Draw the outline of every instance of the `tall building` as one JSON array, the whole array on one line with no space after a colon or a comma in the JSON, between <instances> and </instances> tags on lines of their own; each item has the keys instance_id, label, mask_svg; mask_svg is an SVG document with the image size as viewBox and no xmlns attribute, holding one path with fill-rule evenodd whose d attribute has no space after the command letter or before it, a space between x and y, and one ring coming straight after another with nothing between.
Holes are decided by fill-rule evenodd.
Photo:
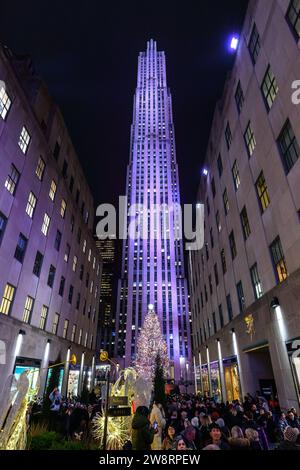
<instances>
[{"instance_id":1,"label":"tall building","mask_svg":"<svg viewBox=\"0 0 300 470\"><path fill-rule=\"evenodd\" d=\"M128 207L138 203L144 206L137 209L137 213L146 219L143 230L147 231L145 235L135 239L129 237L123 243L122 272L118 287L116 356L123 358L127 367L135 358L138 334L148 309L148 304L152 304L160 319L163 333L168 345L168 351L171 364L170 374L177 379L184 378L190 362L190 330L187 285L184 270L183 242L175 233L178 221L172 210L167 209L167 221L164 225L165 217L161 212L152 210L152 204L165 204L170 208L175 203L180 203L178 171L176 160L175 141L171 95L167 86L165 54L157 51L156 42L151 39L147 44L147 50L139 54L138 62L137 85L134 99L133 120L131 128L130 159L127 171L126 194L128 198ZM132 217L128 214L127 222L131 223Z\"/></svg>"},{"instance_id":2,"label":"tall building","mask_svg":"<svg viewBox=\"0 0 300 470\"><path fill-rule=\"evenodd\" d=\"M60 111L49 95L45 85L36 74L28 57L17 57L5 47L0 46L0 53L0 112L0 263L2 267L0 274L0 392L9 374L18 374L28 368L33 372L28 376L34 381L41 369L40 395L44 392L48 365L55 362L58 356L64 362L74 353L77 357L77 365L68 370L66 365L62 385L63 393L80 394L84 371L92 366L95 353L100 289L101 261L92 234L94 210L93 199Z\"/></svg>"},{"instance_id":3,"label":"tall building","mask_svg":"<svg viewBox=\"0 0 300 470\"><path fill-rule=\"evenodd\" d=\"M97 340L97 351L102 350L107 351L110 357L114 357L115 343L115 298L114 293L115 279L116 245L116 240L110 239L103 240L96 240L96 245L100 253L103 262L100 291L100 299Z\"/></svg>"},{"instance_id":4,"label":"tall building","mask_svg":"<svg viewBox=\"0 0 300 470\"><path fill-rule=\"evenodd\" d=\"M297 1L272 1L250 1L239 43L234 66L227 81L222 99L216 106L199 190L198 201L205 204L205 244L202 250L191 253L189 271L191 287L191 303L193 323L193 341L199 389L224 400L240 398L248 392L253 393L257 390L266 396L277 393L282 407L299 407L300 395L300 199L300 106L292 95L295 91L293 83L300 75L299 29L300 5Z\"/></svg>"}]
</instances>

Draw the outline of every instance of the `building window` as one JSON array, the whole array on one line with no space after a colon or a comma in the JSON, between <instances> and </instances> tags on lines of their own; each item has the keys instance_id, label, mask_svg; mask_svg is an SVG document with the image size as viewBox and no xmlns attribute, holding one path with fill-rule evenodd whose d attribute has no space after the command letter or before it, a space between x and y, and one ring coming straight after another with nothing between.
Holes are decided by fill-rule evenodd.
<instances>
[{"instance_id":1,"label":"building window","mask_svg":"<svg viewBox=\"0 0 300 470\"><path fill-rule=\"evenodd\" d=\"M237 293L239 305L240 311L240 313L243 313L245 309L245 300L243 290L242 282L240 281L239 281L236 287L237 287Z\"/></svg>"},{"instance_id":2,"label":"building window","mask_svg":"<svg viewBox=\"0 0 300 470\"><path fill-rule=\"evenodd\" d=\"M253 130L252 129L250 121L249 122L246 129L246 130L244 134L244 139L247 151L249 157L251 157L254 151L256 144L256 142Z\"/></svg>"},{"instance_id":3,"label":"building window","mask_svg":"<svg viewBox=\"0 0 300 470\"><path fill-rule=\"evenodd\" d=\"M213 292L213 289L211 275L209 275L209 283L210 293L212 296Z\"/></svg>"},{"instance_id":4,"label":"building window","mask_svg":"<svg viewBox=\"0 0 300 470\"><path fill-rule=\"evenodd\" d=\"M213 323L213 331L214 329L213 333L214 335L217 331L216 317L215 312L212 313Z\"/></svg>"},{"instance_id":5,"label":"building window","mask_svg":"<svg viewBox=\"0 0 300 470\"><path fill-rule=\"evenodd\" d=\"M86 287L88 287L89 283L89 274L87 271L86 276Z\"/></svg>"},{"instance_id":6,"label":"building window","mask_svg":"<svg viewBox=\"0 0 300 470\"><path fill-rule=\"evenodd\" d=\"M62 236L61 232L58 230L57 230L54 246L57 251L61 250L60 249L60 247Z\"/></svg>"},{"instance_id":7,"label":"building window","mask_svg":"<svg viewBox=\"0 0 300 470\"><path fill-rule=\"evenodd\" d=\"M227 270L226 262L225 251L223 248L221 251L221 261L223 274L225 274Z\"/></svg>"},{"instance_id":8,"label":"building window","mask_svg":"<svg viewBox=\"0 0 300 470\"><path fill-rule=\"evenodd\" d=\"M257 30L256 26L254 23L252 30L248 46L249 51L250 55L253 65L255 65L260 49L260 41L259 34Z\"/></svg>"},{"instance_id":9,"label":"building window","mask_svg":"<svg viewBox=\"0 0 300 470\"><path fill-rule=\"evenodd\" d=\"M27 245L27 238L21 233L20 233L14 256L20 263L22 263L24 258Z\"/></svg>"},{"instance_id":10,"label":"building window","mask_svg":"<svg viewBox=\"0 0 300 470\"><path fill-rule=\"evenodd\" d=\"M217 287L219 283L219 280L218 273L217 264L214 265L214 269L215 281Z\"/></svg>"},{"instance_id":11,"label":"building window","mask_svg":"<svg viewBox=\"0 0 300 470\"><path fill-rule=\"evenodd\" d=\"M213 197L215 197L216 193L215 182L213 177L212 180L211 184Z\"/></svg>"},{"instance_id":12,"label":"building window","mask_svg":"<svg viewBox=\"0 0 300 470\"><path fill-rule=\"evenodd\" d=\"M44 172L45 168L45 164L44 160L40 157L39 157L35 173L39 180L42 181L43 179Z\"/></svg>"},{"instance_id":13,"label":"building window","mask_svg":"<svg viewBox=\"0 0 300 470\"><path fill-rule=\"evenodd\" d=\"M49 269L48 280L47 282L48 286L52 288L53 286L55 276L56 268L51 264Z\"/></svg>"},{"instance_id":14,"label":"building window","mask_svg":"<svg viewBox=\"0 0 300 470\"><path fill-rule=\"evenodd\" d=\"M237 163L236 159L235 161L232 168L232 174L234 183L235 191L237 191L240 185L240 178Z\"/></svg>"},{"instance_id":15,"label":"building window","mask_svg":"<svg viewBox=\"0 0 300 470\"><path fill-rule=\"evenodd\" d=\"M226 297L226 302L227 306L228 316L229 321L231 321L233 318L233 313L231 299L230 295L229 293Z\"/></svg>"},{"instance_id":16,"label":"building window","mask_svg":"<svg viewBox=\"0 0 300 470\"><path fill-rule=\"evenodd\" d=\"M25 323L30 323L31 319L32 312L33 308L34 300L32 297L28 296L27 295L26 299L23 312L23 316L22 321Z\"/></svg>"},{"instance_id":17,"label":"building window","mask_svg":"<svg viewBox=\"0 0 300 470\"><path fill-rule=\"evenodd\" d=\"M69 321L67 318L64 322L63 333L63 338L66 339L67 337L68 329L69 325Z\"/></svg>"},{"instance_id":18,"label":"building window","mask_svg":"<svg viewBox=\"0 0 300 470\"><path fill-rule=\"evenodd\" d=\"M223 195L223 200L225 215L227 215L229 211L229 202L228 198L227 189L225 188Z\"/></svg>"},{"instance_id":19,"label":"building window","mask_svg":"<svg viewBox=\"0 0 300 470\"><path fill-rule=\"evenodd\" d=\"M91 249L89 249L88 258L89 263L91 260Z\"/></svg>"},{"instance_id":20,"label":"building window","mask_svg":"<svg viewBox=\"0 0 300 470\"><path fill-rule=\"evenodd\" d=\"M239 115L240 113L244 103L244 96L240 81L239 80L236 90L235 95L235 99L238 112Z\"/></svg>"},{"instance_id":21,"label":"building window","mask_svg":"<svg viewBox=\"0 0 300 470\"><path fill-rule=\"evenodd\" d=\"M8 112L10 108L11 104L11 100L8 95L4 87L2 86L1 85L0 92L0 114L3 120L5 120Z\"/></svg>"},{"instance_id":22,"label":"building window","mask_svg":"<svg viewBox=\"0 0 300 470\"><path fill-rule=\"evenodd\" d=\"M213 229L211 227L210 232L211 249L212 248L214 247Z\"/></svg>"},{"instance_id":23,"label":"building window","mask_svg":"<svg viewBox=\"0 0 300 470\"><path fill-rule=\"evenodd\" d=\"M90 349L92 349L93 343L93 334L91 334L90 339Z\"/></svg>"},{"instance_id":24,"label":"building window","mask_svg":"<svg viewBox=\"0 0 300 470\"><path fill-rule=\"evenodd\" d=\"M44 305L43 305L41 313L40 324L40 329L45 330L46 324L48 313L48 307Z\"/></svg>"},{"instance_id":25,"label":"building window","mask_svg":"<svg viewBox=\"0 0 300 470\"><path fill-rule=\"evenodd\" d=\"M28 214L30 218L33 218L34 213L36 205L37 199L34 193L30 192L28 198L26 209L26 213Z\"/></svg>"},{"instance_id":26,"label":"building window","mask_svg":"<svg viewBox=\"0 0 300 470\"><path fill-rule=\"evenodd\" d=\"M255 299L259 299L263 294L262 284L261 283L258 272L257 268L257 264L256 263L250 268L250 272L251 278L254 294Z\"/></svg>"},{"instance_id":27,"label":"building window","mask_svg":"<svg viewBox=\"0 0 300 470\"><path fill-rule=\"evenodd\" d=\"M72 215L71 218L71 224L70 222L71 228L71 232L72 234L74 230L75 220L74 215Z\"/></svg>"},{"instance_id":28,"label":"building window","mask_svg":"<svg viewBox=\"0 0 300 470\"><path fill-rule=\"evenodd\" d=\"M76 305L76 309L78 310L80 306L80 304L81 296L79 292L78 292L77 296Z\"/></svg>"},{"instance_id":29,"label":"building window","mask_svg":"<svg viewBox=\"0 0 300 470\"><path fill-rule=\"evenodd\" d=\"M80 269L80 275L79 276L81 281L83 278L84 270L84 266L85 265L81 264Z\"/></svg>"},{"instance_id":30,"label":"building window","mask_svg":"<svg viewBox=\"0 0 300 470\"><path fill-rule=\"evenodd\" d=\"M255 184L258 197L262 213L267 208L270 203L270 200L266 183L263 172L261 172Z\"/></svg>"},{"instance_id":31,"label":"building window","mask_svg":"<svg viewBox=\"0 0 300 470\"><path fill-rule=\"evenodd\" d=\"M52 201L54 201L57 188L56 182L53 180L52 179L49 192L49 196Z\"/></svg>"},{"instance_id":32,"label":"building window","mask_svg":"<svg viewBox=\"0 0 300 470\"><path fill-rule=\"evenodd\" d=\"M208 262L209 259L209 254L208 245L206 242L205 246L206 252L206 258Z\"/></svg>"},{"instance_id":33,"label":"building window","mask_svg":"<svg viewBox=\"0 0 300 470\"><path fill-rule=\"evenodd\" d=\"M209 216L210 212L210 207L209 200L207 197L206 201L207 209L207 213Z\"/></svg>"},{"instance_id":34,"label":"building window","mask_svg":"<svg viewBox=\"0 0 300 470\"><path fill-rule=\"evenodd\" d=\"M64 160L62 171L62 174L64 178L68 178L67 177L68 164L66 160Z\"/></svg>"},{"instance_id":35,"label":"building window","mask_svg":"<svg viewBox=\"0 0 300 470\"><path fill-rule=\"evenodd\" d=\"M286 173L288 173L294 165L297 160L299 156L300 152L299 146L289 120L287 120L277 140L281 156L285 169Z\"/></svg>"},{"instance_id":36,"label":"building window","mask_svg":"<svg viewBox=\"0 0 300 470\"><path fill-rule=\"evenodd\" d=\"M81 238L81 230L79 226L77 234L77 240L78 244L80 244Z\"/></svg>"},{"instance_id":37,"label":"building window","mask_svg":"<svg viewBox=\"0 0 300 470\"><path fill-rule=\"evenodd\" d=\"M231 252L232 260L236 257L237 253L235 241L234 233L232 230L229 236L229 240L230 248Z\"/></svg>"},{"instance_id":38,"label":"building window","mask_svg":"<svg viewBox=\"0 0 300 470\"><path fill-rule=\"evenodd\" d=\"M71 341L72 342L74 342L76 333L77 326L75 323L72 328Z\"/></svg>"},{"instance_id":39,"label":"building window","mask_svg":"<svg viewBox=\"0 0 300 470\"><path fill-rule=\"evenodd\" d=\"M48 214L46 213L45 212L44 217L42 228L41 230L44 235L47 236L50 223L50 218Z\"/></svg>"},{"instance_id":40,"label":"building window","mask_svg":"<svg viewBox=\"0 0 300 470\"><path fill-rule=\"evenodd\" d=\"M76 255L74 255L73 260L73 264L72 268L74 272L76 272L77 262L78 259Z\"/></svg>"},{"instance_id":41,"label":"building window","mask_svg":"<svg viewBox=\"0 0 300 470\"><path fill-rule=\"evenodd\" d=\"M293 32L296 39L298 40L300 35L300 5L299 0L291 0L286 14L286 18ZM0 112L1 110L1 103L0 105ZM0 95L1 97L1 92Z\"/></svg>"},{"instance_id":42,"label":"building window","mask_svg":"<svg viewBox=\"0 0 300 470\"><path fill-rule=\"evenodd\" d=\"M223 172L223 168L221 156L219 153L218 157L217 162L219 177L221 178Z\"/></svg>"},{"instance_id":43,"label":"building window","mask_svg":"<svg viewBox=\"0 0 300 470\"><path fill-rule=\"evenodd\" d=\"M7 218L0 212L0 243L1 243L3 238L7 222Z\"/></svg>"},{"instance_id":44,"label":"building window","mask_svg":"<svg viewBox=\"0 0 300 470\"><path fill-rule=\"evenodd\" d=\"M69 185L69 189L71 193L72 193L74 185L74 178L75 177L71 176Z\"/></svg>"},{"instance_id":45,"label":"building window","mask_svg":"<svg viewBox=\"0 0 300 470\"><path fill-rule=\"evenodd\" d=\"M244 238L245 240L249 237L251 233L248 217L246 207L244 206L240 214L241 221L243 232Z\"/></svg>"},{"instance_id":46,"label":"building window","mask_svg":"<svg viewBox=\"0 0 300 470\"><path fill-rule=\"evenodd\" d=\"M52 328L52 334L56 335L57 333L59 322L60 315L57 312L56 314L55 312L54 317Z\"/></svg>"},{"instance_id":47,"label":"building window","mask_svg":"<svg viewBox=\"0 0 300 470\"><path fill-rule=\"evenodd\" d=\"M223 328L224 326L224 320L222 308L222 307L221 303L218 308L219 310L219 311L220 327Z\"/></svg>"},{"instance_id":48,"label":"building window","mask_svg":"<svg viewBox=\"0 0 300 470\"><path fill-rule=\"evenodd\" d=\"M274 75L269 65L266 72L262 82L261 89L266 107L268 112L270 110L274 102L279 89Z\"/></svg>"},{"instance_id":49,"label":"building window","mask_svg":"<svg viewBox=\"0 0 300 470\"><path fill-rule=\"evenodd\" d=\"M86 240L84 240L83 245L83 253L87 252L86 251L86 247L87 243Z\"/></svg>"},{"instance_id":50,"label":"building window","mask_svg":"<svg viewBox=\"0 0 300 470\"><path fill-rule=\"evenodd\" d=\"M57 141L56 141L53 153L53 155L56 161L57 161L59 156L60 150L60 143Z\"/></svg>"},{"instance_id":51,"label":"building window","mask_svg":"<svg viewBox=\"0 0 300 470\"><path fill-rule=\"evenodd\" d=\"M65 284L65 279L62 275L61 277L59 289L59 295L62 296L63 296Z\"/></svg>"},{"instance_id":52,"label":"building window","mask_svg":"<svg viewBox=\"0 0 300 470\"><path fill-rule=\"evenodd\" d=\"M66 249L64 257L64 261L67 262L68 262L70 253L70 246L67 242L66 247Z\"/></svg>"},{"instance_id":53,"label":"building window","mask_svg":"<svg viewBox=\"0 0 300 470\"><path fill-rule=\"evenodd\" d=\"M80 345L81 345L82 337L82 327L79 332L78 343Z\"/></svg>"},{"instance_id":54,"label":"building window","mask_svg":"<svg viewBox=\"0 0 300 470\"><path fill-rule=\"evenodd\" d=\"M18 144L23 154L26 154L30 141L31 138L25 126L23 126L22 130L20 135Z\"/></svg>"},{"instance_id":55,"label":"building window","mask_svg":"<svg viewBox=\"0 0 300 470\"><path fill-rule=\"evenodd\" d=\"M16 189L20 176L20 174L16 167L12 164L11 163L11 168L10 173L9 173L5 182L5 187L13 196L15 193Z\"/></svg>"},{"instance_id":56,"label":"building window","mask_svg":"<svg viewBox=\"0 0 300 470\"><path fill-rule=\"evenodd\" d=\"M272 259L273 265L275 272L277 283L279 283L283 281L287 278L288 275L287 270L285 259L282 248L281 242L279 237L277 237L272 243L270 246L271 257Z\"/></svg>"},{"instance_id":57,"label":"building window","mask_svg":"<svg viewBox=\"0 0 300 470\"><path fill-rule=\"evenodd\" d=\"M43 254L38 251L37 251L33 268L33 273L38 277L40 276L41 268L42 268L43 258Z\"/></svg>"},{"instance_id":58,"label":"building window","mask_svg":"<svg viewBox=\"0 0 300 470\"><path fill-rule=\"evenodd\" d=\"M225 138L227 146L228 151L229 150L232 142L232 136L230 126L228 121L225 129Z\"/></svg>"},{"instance_id":59,"label":"building window","mask_svg":"<svg viewBox=\"0 0 300 470\"><path fill-rule=\"evenodd\" d=\"M64 219L66 210L66 202L63 198L61 202L61 206L60 213L62 218Z\"/></svg>"},{"instance_id":60,"label":"building window","mask_svg":"<svg viewBox=\"0 0 300 470\"><path fill-rule=\"evenodd\" d=\"M74 287L71 285L70 285L68 299L68 301L71 305L72 303L72 302Z\"/></svg>"},{"instance_id":61,"label":"building window","mask_svg":"<svg viewBox=\"0 0 300 470\"><path fill-rule=\"evenodd\" d=\"M218 232L221 232L221 228L220 217L219 211L217 211L216 216L216 223Z\"/></svg>"},{"instance_id":62,"label":"building window","mask_svg":"<svg viewBox=\"0 0 300 470\"><path fill-rule=\"evenodd\" d=\"M14 297L15 291L15 287L8 283L7 283L5 287L4 292L1 303L0 309L0 313L7 315L9 315L11 312L12 305Z\"/></svg>"}]
</instances>

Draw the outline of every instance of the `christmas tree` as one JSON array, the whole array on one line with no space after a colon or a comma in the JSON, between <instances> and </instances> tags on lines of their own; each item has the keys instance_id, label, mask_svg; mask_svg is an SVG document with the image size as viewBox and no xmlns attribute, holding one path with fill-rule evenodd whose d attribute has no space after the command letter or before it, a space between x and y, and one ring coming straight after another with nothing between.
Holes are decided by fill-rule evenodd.
<instances>
[{"instance_id":1,"label":"christmas tree","mask_svg":"<svg viewBox=\"0 0 300 470\"><path fill-rule=\"evenodd\" d=\"M147 315L145 316L144 323L138 338L137 347L137 359L136 357L135 367L139 375L145 379L153 381L155 374L155 370L157 355L159 355L164 378L168 375L169 367L169 362L167 354L167 345L162 335L160 323L158 317L154 311L152 305L149 305L149 309Z\"/></svg>"}]
</instances>

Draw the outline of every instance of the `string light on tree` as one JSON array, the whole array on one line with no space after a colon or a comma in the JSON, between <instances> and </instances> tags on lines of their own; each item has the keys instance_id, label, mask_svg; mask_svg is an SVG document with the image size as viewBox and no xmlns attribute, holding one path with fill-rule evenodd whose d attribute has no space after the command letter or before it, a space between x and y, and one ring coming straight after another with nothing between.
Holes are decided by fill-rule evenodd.
<instances>
[{"instance_id":1,"label":"string light on tree","mask_svg":"<svg viewBox=\"0 0 300 470\"><path fill-rule=\"evenodd\" d=\"M160 355L162 369L165 377L169 374L169 361L167 353L167 344L163 337L161 330L161 326L157 315L154 310L154 306L150 303L148 306L148 312L144 319L144 323L138 338L137 347L137 355L135 367L140 376L147 380L153 380L155 372L155 367L157 355Z\"/></svg>"}]
</instances>

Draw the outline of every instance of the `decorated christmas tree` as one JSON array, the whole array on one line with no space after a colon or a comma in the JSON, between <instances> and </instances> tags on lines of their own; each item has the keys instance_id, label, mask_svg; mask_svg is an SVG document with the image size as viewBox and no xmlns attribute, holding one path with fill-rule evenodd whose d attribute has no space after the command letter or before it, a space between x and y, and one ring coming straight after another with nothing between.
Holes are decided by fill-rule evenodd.
<instances>
[{"instance_id":1,"label":"decorated christmas tree","mask_svg":"<svg viewBox=\"0 0 300 470\"><path fill-rule=\"evenodd\" d=\"M154 311L153 306L149 305L148 313L145 317L143 326L138 337L137 348L137 355L135 365L138 374L146 380L153 381L155 374L155 370L157 357L159 354L161 367L163 372L163 376L167 377L169 369L169 361L167 353L167 344L163 337L159 320L157 315Z\"/></svg>"}]
</instances>

